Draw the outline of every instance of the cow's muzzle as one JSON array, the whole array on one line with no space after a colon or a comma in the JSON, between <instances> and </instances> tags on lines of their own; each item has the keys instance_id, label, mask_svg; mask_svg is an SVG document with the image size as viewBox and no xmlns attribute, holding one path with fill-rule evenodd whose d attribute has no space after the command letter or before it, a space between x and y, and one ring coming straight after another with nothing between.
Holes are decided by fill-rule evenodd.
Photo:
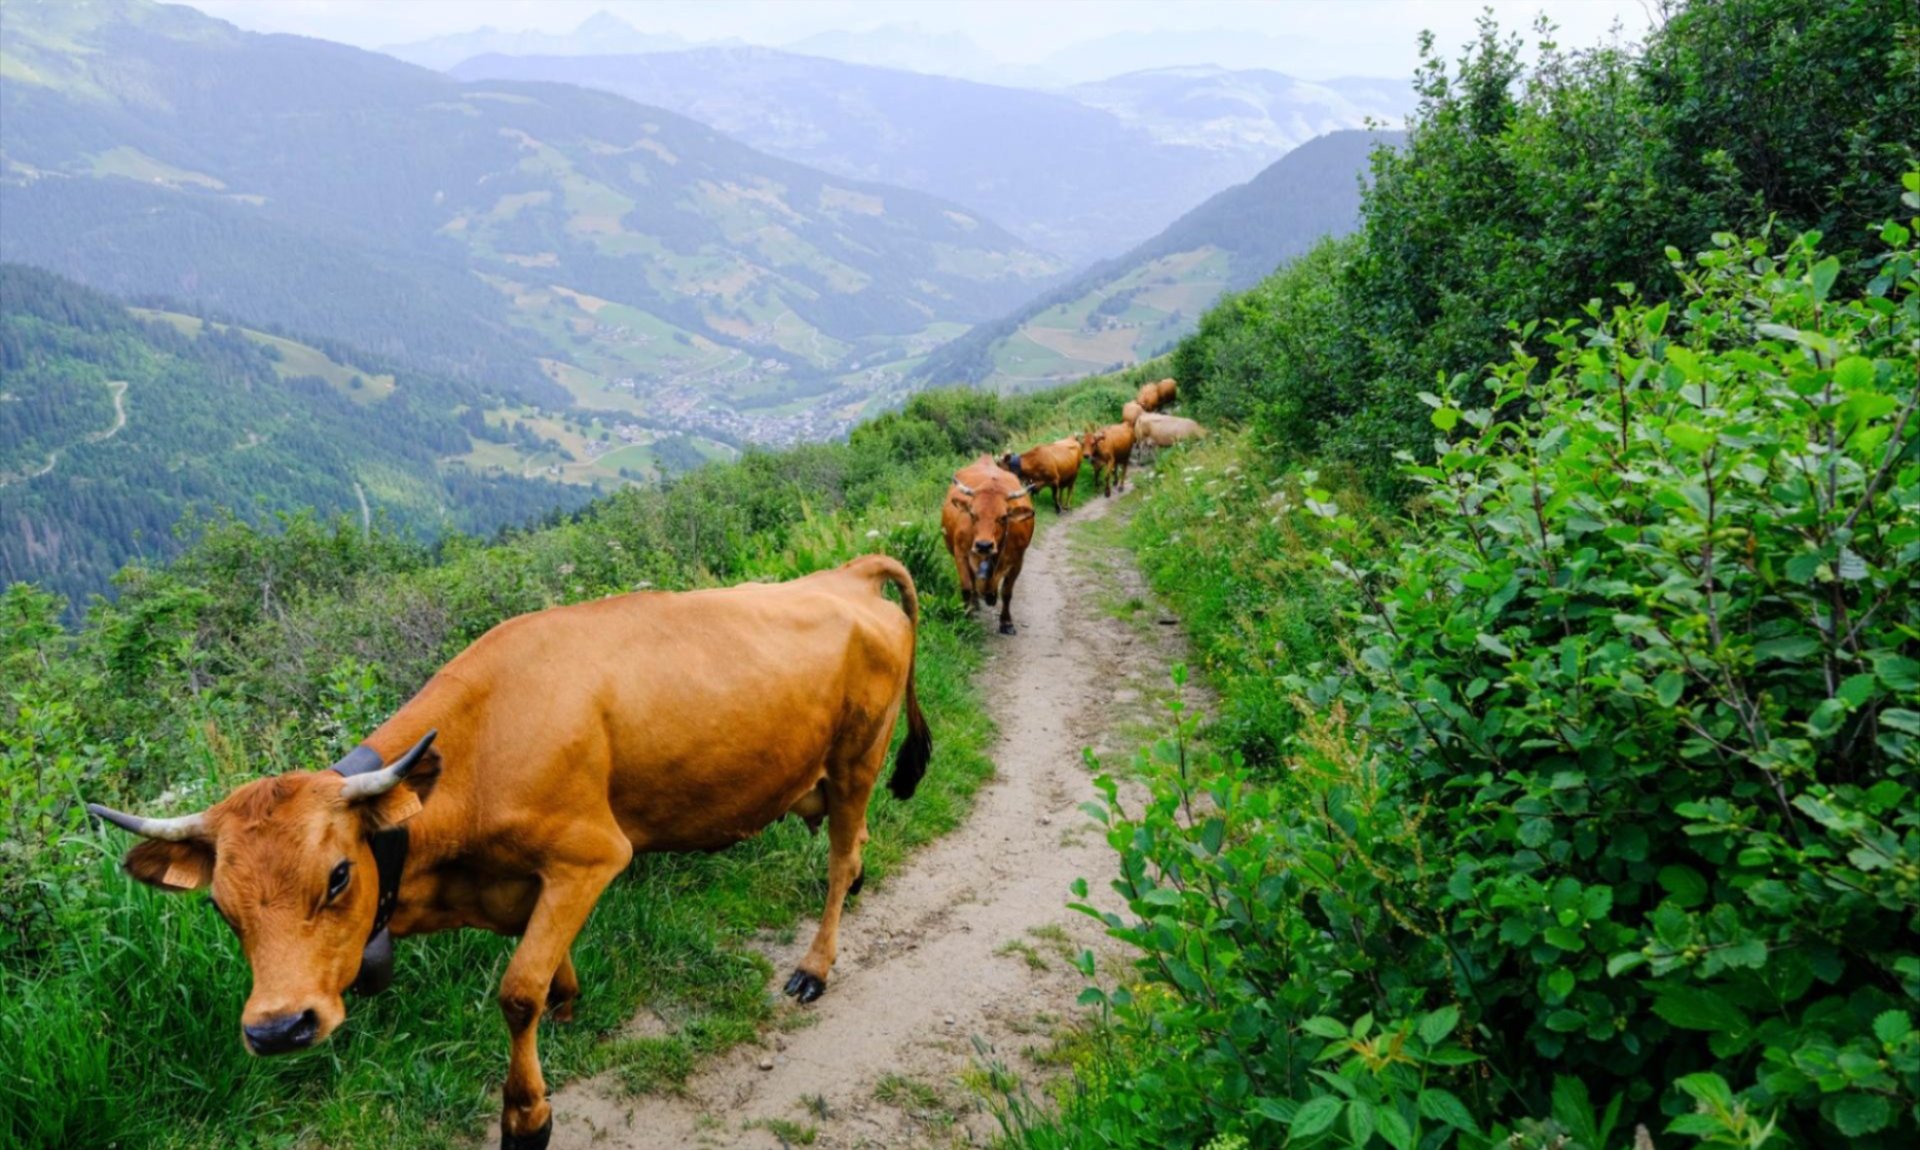
<instances>
[{"instance_id":1,"label":"cow's muzzle","mask_svg":"<svg viewBox=\"0 0 1920 1150\"><path fill-rule=\"evenodd\" d=\"M243 1031L249 1048L257 1055L274 1055L312 1047L318 1035L319 1023L316 1013L309 1009L297 1014L282 1015L259 1023L244 1024Z\"/></svg>"}]
</instances>

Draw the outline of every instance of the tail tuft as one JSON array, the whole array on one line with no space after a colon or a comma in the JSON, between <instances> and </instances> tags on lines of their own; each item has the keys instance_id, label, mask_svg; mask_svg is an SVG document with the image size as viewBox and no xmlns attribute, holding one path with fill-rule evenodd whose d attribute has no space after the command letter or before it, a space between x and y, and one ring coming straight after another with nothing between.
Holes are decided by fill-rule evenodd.
<instances>
[{"instance_id":1,"label":"tail tuft","mask_svg":"<svg viewBox=\"0 0 1920 1150\"><path fill-rule=\"evenodd\" d=\"M896 756L895 767L888 781L889 790L897 799L906 800L912 797L925 773L931 757L932 745L931 735L915 698L908 708L909 730Z\"/></svg>"}]
</instances>

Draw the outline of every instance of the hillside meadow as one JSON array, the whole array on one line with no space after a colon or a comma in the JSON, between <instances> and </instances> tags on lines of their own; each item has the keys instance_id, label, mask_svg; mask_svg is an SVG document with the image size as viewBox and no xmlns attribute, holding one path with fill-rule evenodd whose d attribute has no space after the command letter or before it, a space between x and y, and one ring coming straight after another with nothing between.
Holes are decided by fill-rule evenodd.
<instances>
[{"instance_id":1,"label":"hillside meadow","mask_svg":"<svg viewBox=\"0 0 1920 1150\"><path fill-rule=\"evenodd\" d=\"M984 754L991 731L969 682L979 662L979 627L961 614L937 515L952 470L981 451L1069 431L1117 409L1132 380L1122 378L1013 401L970 392L928 393L862 426L849 442L746 456L657 488L629 489L551 524L484 542L456 535L432 546L358 519L287 515L260 527L234 518L211 522L175 562L121 572L116 601L95 601L79 628L63 627L59 600L25 583L0 595L0 808L8 863L0 896L0 1046L10 1051L0 1083L0 1131L8 1145L200 1146L282 1144L462 1146L496 1110L501 1030L493 996L512 942L464 931L401 944L396 994L354 1003L351 1025L314 1057L268 1062L245 1055L233 1029L248 978L230 933L202 897L161 897L118 873L124 835L86 825L80 800L154 811L202 806L246 778L331 764L453 655L499 620L544 607L642 588L677 589L789 578L883 549L909 565L922 591L919 682L937 748L928 777L911 803L876 797L867 867L877 883L916 845L956 825L992 766ZM603 898L576 953L585 994L579 1020L542 1038L552 1082L613 1070L635 1091L672 1088L704 1057L756 1035L772 1016L766 964L745 944L816 910L825 888L825 846L793 821L718 856L645 856ZM674 1026L669 1037L629 1037L623 1027L641 1003Z\"/></svg>"}]
</instances>

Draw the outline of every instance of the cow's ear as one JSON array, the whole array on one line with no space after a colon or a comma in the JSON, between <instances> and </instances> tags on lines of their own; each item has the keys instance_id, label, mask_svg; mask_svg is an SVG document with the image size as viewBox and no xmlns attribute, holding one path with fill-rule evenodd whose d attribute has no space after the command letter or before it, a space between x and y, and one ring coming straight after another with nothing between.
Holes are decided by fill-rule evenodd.
<instances>
[{"instance_id":1,"label":"cow's ear","mask_svg":"<svg viewBox=\"0 0 1920 1150\"><path fill-rule=\"evenodd\" d=\"M386 830L400 825L420 812L435 787L442 768L442 761L437 750L429 748L408 772L404 780L383 794L363 800L359 804L371 830Z\"/></svg>"},{"instance_id":2,"label":"cow's ear","mask_svg":"<svg viewBox=\"0 0 1920 1150\"><path fill-rule=\"evenodd\" d=\"M1029 506L1024 508L1015 508L1009 513L1008 520L1012 522L1019 522L1035 518L1036 514L1035 510Z\"/></svg>"},{"instance_id":3,"label":"cow's ear","mask_svg":"<svg viewBox=\"0 0 1920 1150\"><path fill-rule=\"evenodd\" d=\"M213 873L214 851L210 844L191 839L181 841L147 840L135 845L124 858L123 867L126 873L141 882L168 892L185 892L204 888L210 885Z\"/></svg>"}]
</instances>

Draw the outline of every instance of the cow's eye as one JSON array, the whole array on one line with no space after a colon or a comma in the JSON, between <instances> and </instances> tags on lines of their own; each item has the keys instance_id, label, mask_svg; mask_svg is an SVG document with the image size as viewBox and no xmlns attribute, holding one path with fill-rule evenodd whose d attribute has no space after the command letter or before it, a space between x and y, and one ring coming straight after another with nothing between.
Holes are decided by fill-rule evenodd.
<instances>
[{"instance_id":1,"label":"cow's eye","mask_svg":"<svg viewBox=\"0 0 1920 1150\"><path fill-rule=\"evenodd\" d=\"M333 870L330 876L327 896L330 900L337 897L347 887L352 869L349 861L342 861Z\"/></svg>"}]
</instances>

